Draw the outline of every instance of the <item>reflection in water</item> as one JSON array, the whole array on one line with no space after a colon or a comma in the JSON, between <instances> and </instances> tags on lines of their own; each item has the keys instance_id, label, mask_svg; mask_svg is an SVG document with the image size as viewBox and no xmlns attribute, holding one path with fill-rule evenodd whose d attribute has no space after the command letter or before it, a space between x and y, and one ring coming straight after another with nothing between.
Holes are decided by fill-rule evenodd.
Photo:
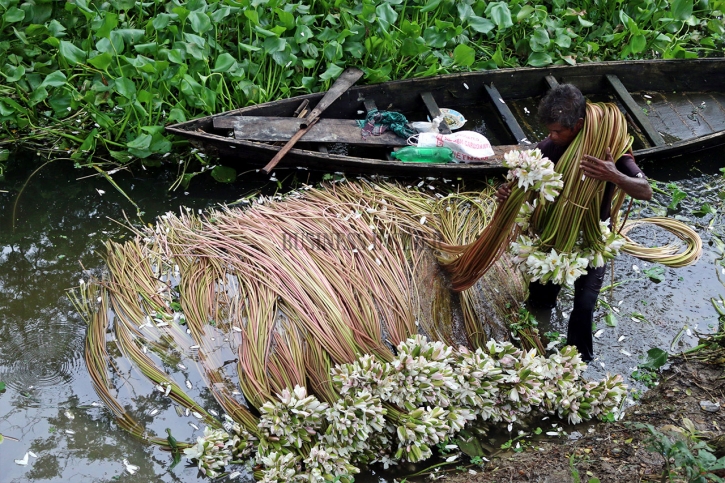
<instances>
[{"instance_id":1,"label":"reflection in water","mask_svg":"<svg viewBox=\"0 0 725 483\"><path fill-rule=\"evenodd\" d=\"M20 441L6 440L0 448L0 465L2 482L25 481L107 481L124 473L123 458L127 458L142 467L136 475L142 481L196 481L196 470L179 467L169 473L167 454L144 445L117 429L107 410L99 405L87 375L83 359L85 325L66 296L65 291L102 268L103 243L109 238L120 240L128 236L128 230L112 220L123 220L126 212L132 217L136 209L102 179L77 181L76 177L88 174L60 162L48 165L28 182L18 202L14 221L12 216L16 196L34 167L31 158L17 159L0 186L0 380L8 386L0 396L0 433ZM119 173L117 180L144 212L144 221L152 221L157 214L178 208L181 204L201 209L217 202L207 194L167 193L173 173L165 173L159 178L136 179ZM35 452L37 458L30 456L26 467L14 464L29 451ZM239 194L218 189L220 195L234 201ZM140 404L147 404L136 394Z\"/></svg>"},{"instance_id":2,"label":"reflection in water","mask_svg":"<svg viewBox=\"0 0 725 483\"><path fill-rule=\"evenodd\" d=\"M0 447L2 482L51 481L108 481L118 478L140 481L203 481L194 469L180 465L170 470L171 456L157 448L143 444L118 428L105 408L99 406L83 363L84 325L64 292L90 273L100 273L105 239L122 240L130 233L115 221L134 214L135 208L101 178L76 181L75 177L89 174L58 163L47 166L31 179L18 202L14 231L12 216L15 197L35 165L25 158L23 167L16 167L0 185L0 380L9 386L0 396L0 433L20 440L6 440ZM724 292L712 265L717 253L707 245L708 231L702 230L705 252L699 264L685 269L665 269L666 281L657 285L641 274L646 265L629 257L619 257L615 265L615 281L628 281L605 296L620 309L618 327L606 327L599 309L597 323L606 330L594 343L604 367L591 366L592 378L607 370L629 375L639 356L655 345L667 350L685 322L693 331L712 332L710 324L718 319L708 299ZM152 222L156 215L183 205L198 209L243 196L241 184L201 186L196 177L190 194L166 191L175 173L159 173L143 179L119 172L116 179L144 212L144 222ZM165 435L165 427L171 428L176 439L190 441L200 434L185 418L179 418L167 400L154 393L147 381L130 367L120 367L118 372L130 382L118 379L120 401L134 401L133 415L156 434ZM694 163L704 172L719 175L720 159L714 159L708 164L683 159L660 167L653 165L642 166L650 177L661 181L677 180L682 189L690 194L676 214L706 227L712 217L695 218L687 213L700 207L705 199L717 203L717 194L723 191L722 178L685 170ZM203 402L205 408L217 408L213 396L204 390L194 363L183 375L194 383L193 398ZM141 468L133 478L125 474L123 458ZM639 204L631 216L651 216L656 210ZM693 344L697 334L680 338L675 351ZM566 303L553 314L552 325L563 322ZM26 466L15 465L29 450L35 453ZM635 312L646 318L637 324L631 318ZM666 195L658 195L661 204L667 205ZM260 185L268 178L249 180ZM632 266L638 264L640 273L635 273Z\"/></svg>"}]
</instances>

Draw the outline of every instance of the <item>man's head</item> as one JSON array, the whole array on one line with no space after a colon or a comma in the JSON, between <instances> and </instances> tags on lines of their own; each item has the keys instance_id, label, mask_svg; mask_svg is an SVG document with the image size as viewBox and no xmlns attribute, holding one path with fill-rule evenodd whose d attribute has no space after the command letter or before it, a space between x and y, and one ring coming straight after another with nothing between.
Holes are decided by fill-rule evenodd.
<instances>
[{"instance_id":1,"label":"man's head","mask_svg":"<svg viewBox=\"0 0 725 483\"><path fill-rule=\"evenodd\" d=\"M564 145L571 143L583 126L586 109L586 100L579 89L570 84L560 84L549 91L539 104L538 113L539 120L546 125L549 132L549 136L555 144Z\"/></svg>"}]
</instances>

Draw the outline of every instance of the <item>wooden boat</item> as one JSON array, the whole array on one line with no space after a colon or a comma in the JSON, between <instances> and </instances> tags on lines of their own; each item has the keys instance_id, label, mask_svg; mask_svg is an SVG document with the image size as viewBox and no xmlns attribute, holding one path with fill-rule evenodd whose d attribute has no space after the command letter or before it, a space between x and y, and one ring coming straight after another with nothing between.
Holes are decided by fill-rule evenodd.
<instances>
[{"instance_id":1,"label":"wooden boat","mask_svg":"<svg viewBox=\"0 0 725 483\"><path fill-rule=\"evenodd\" d=\"M634 140L634 151L637 161L660 160L725 145L725 58L609 62L539 68L518 68L455 74L351 87L323 113L320 120L283 158L277 168L302 168L329 172L413 176L473 176L502 172L501 155L513 147L530 147L546 136L546 130L536 119L536 108L541 97L552 85L565 82L575 84L590 101L616 102L625 114ZM219 155L223 164L240 168L263 167L305 122L298 115L303 104L312 109L325 93L316 93L243 108L168 126L167 131L188 138ZM462 129L480 132L494 145L495 156L480 164L429 164L402 162L390 158L391 151L407 143L389 131L379 136L362 136L356 120L365 118L366 112L373 108L403 113L409 121L424 121L439 114L439 108L450 108L462 114L468 120ZM447 126L441 125L441 132L446 132Z\"/></svg>"}]
</instances>

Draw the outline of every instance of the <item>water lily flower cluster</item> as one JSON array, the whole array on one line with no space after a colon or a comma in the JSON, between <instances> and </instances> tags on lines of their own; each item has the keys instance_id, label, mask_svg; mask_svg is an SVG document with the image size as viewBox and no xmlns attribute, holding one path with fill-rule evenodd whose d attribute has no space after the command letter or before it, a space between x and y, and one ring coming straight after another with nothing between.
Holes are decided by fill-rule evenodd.
<instances>
[{"instance_id":1,"label":"water lily flower cluster","mask_svg":"<svg viewBox=\"0 0 725 483\"><path fill-rule=\"evenodd\" d=\"M607 222L600 222L601 240L596 246L584 248L581 237L571 253L562 253L553 248L544 250L538 237L521 234L516 241L511 242L509 250L513 256L513 260L531 280L546 283L550 282L555 284L572 286L575 280L585 273L588 267L600 267L617 255L626 240L619 234L610 230ZM528 228L528 218L522 207L519 225L523 228Z\"/></svg>"},{"instance_id":2,"label":"water lily flower cluster","mask_svg":"<svg viewBox=\"0 0 725 483\"><path fill-rule=\"evenodd\" d=\"M329 404L319 401L314 395L308 395L305 387L295 386L293 392L285 388L279 396L279 401L273 402L268 400L260 409L261 416L258 426L261 431L262 439L259 447L268 446L273 450L282 447L293 447L299 449L304 444L313 442L312 436L316 434L321 427Z\"/></svg>"},{"instance_id":3,"label":"water lily flower cluster","mask_svg":"<svg viewBox=\"0 0 725 483\"><path fill-rule=\"evenodd\" d=\"M590 261L583 252L559 253L553 248L547 251L542 251L538 238L533 238L522 234L510 246L510 251L513 256L513 260L532 281L549 282L560 285L573 285L574 281L585 273Z\"/></svg>"},{"instance_id":4,"label":"water lily flower cluster","mask_svg":"<svg viewBox=\"0 0 725 483\"><path fill-rule=\"evenodd\" d=\"M362 356L353 363L334 366L332 370L333 383L341 398L332 405L321 402L302 387L283 391L275 402L269 401L260 408L260 438L255 461L263 467L260 477L263 482L297 481L314 482L334 481L351 482L358 471L356 464L380 462L387 466L402 461L418 462L431 457L434 445L447 442L469 423L478 418L484 421L515 423L528 415L554 415L574 423L615 413L627 391L620 376L608 377L600 381L588 381L580 377L586 366L574 347L569 346L547 357L539 356L534 350L524 351L507 342L489 341L485 347L473 351L463 348L456 350L442 342L429 341L425 336L417 335L399 344L393 362L381 362L370 355ZM189 457L203 461L209 475L231 460L231 455L220 456L225 450L224 432L206 431L195 447L185 450Z\"/></svg>"},{"instance_id":5,"label":"water lily flower cluster","mask_svg":"<svg viewBox=\"0 0 725 483\"><path fill-rule=\"evenodd\" d=\"M589 266L594 267L600 267L617 255L626 241L624 237L618 233L610 230L608 221L600 221L599 225L601 233L601 244L595 247L591 247L581 250L582 255L589 260Z\"/></svg>"},{"instance_id":6,"label":"water lily flower cluster","mask_svg":"<svg viewBox=\"0 0 725 483\"><path fill-rule=\"evenodd\" d=\"M539 192L539 197L552 202L563 187L562 175L554 170L554 163L542 155L541 151L537 148L532 150L511 150L504 155L503 166L508 168L507 179L511 181L515 181L517 186L525 191L535 190Z\"/></svg>"},{"instance_id":7,"label":"water lily flower cluster","mask_svg":"<svg viewBox=\"0 0 725 483\"><path fill-rule=\"evenodd\" d=\"M183 450L187 458L196 462L200 471L211 478L219 477L223 468L233 460L241 460L249 457L255 447L254 442L255 438L251 435L238 424L234 423L231 428L231 435L224 430L205 427L203 436L197 438L197 443Z\"/></svg>"}]
</instances>

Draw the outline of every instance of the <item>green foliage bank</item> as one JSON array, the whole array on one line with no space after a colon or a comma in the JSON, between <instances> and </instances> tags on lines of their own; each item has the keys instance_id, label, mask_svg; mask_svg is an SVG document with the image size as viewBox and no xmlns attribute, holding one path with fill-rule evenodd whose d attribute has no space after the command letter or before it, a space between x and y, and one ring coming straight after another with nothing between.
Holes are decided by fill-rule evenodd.
<instances>
[{"instance_id":1,"label":"green foliage bank","mask_svg":"<svg viewBox=\"0 0 725 483\"><path fill-rule=\"evenodd\" d=\"M8 150L17 144L57 151L80 166L91 165L109 170L141 159L144 164L160 164L166 156L185 165L192 157L204 163L204 159L186 149L173 149L178 142L163 133L165 124L278 98L325 89L348 64L364 68L367 83L469 70L639 58L682 58L723 54L725 0L634 0L515 1L449 0L313 0L297 3L281 0L102 1L0 0L0 177Z\"/></svg>"}]
</instances>

